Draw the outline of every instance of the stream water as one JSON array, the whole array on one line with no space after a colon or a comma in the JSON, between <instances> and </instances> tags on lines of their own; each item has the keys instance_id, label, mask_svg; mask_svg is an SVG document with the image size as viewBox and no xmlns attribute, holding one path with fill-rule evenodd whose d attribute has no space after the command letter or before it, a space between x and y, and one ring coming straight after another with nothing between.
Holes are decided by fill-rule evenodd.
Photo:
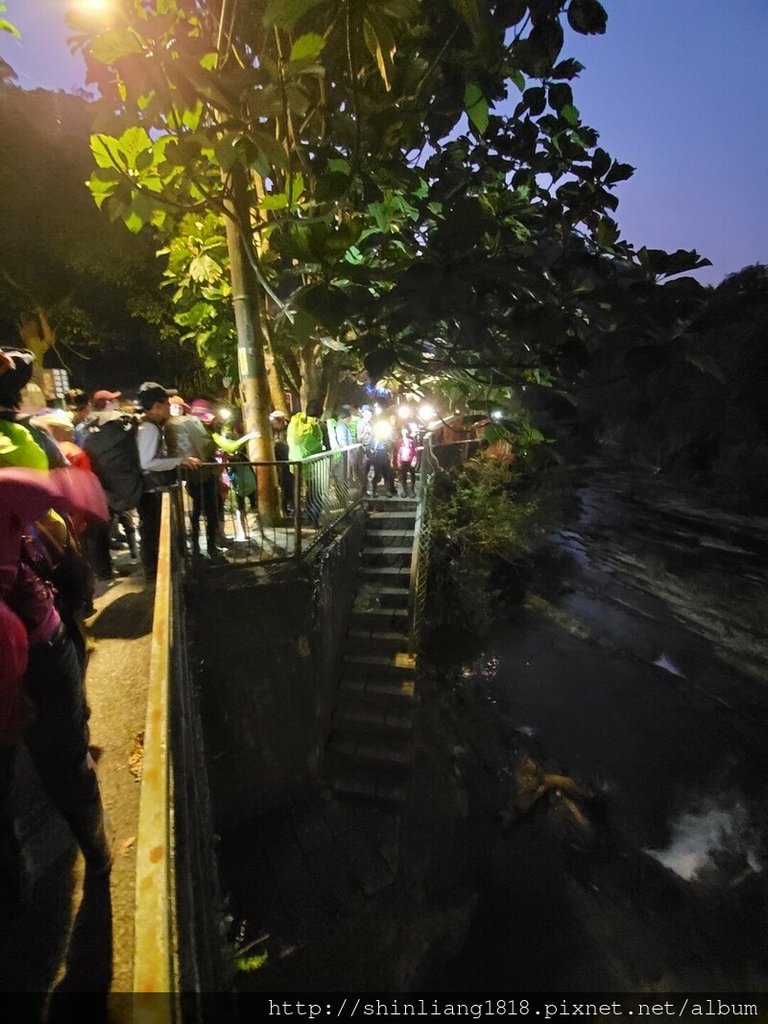
<instances>
[{"instance_id":1,"label":"stream water","mask_svg":"<svg viewBox=\"0 0 768 1024\"><path fill-rule=\"evenodd\" d=\"M768 702L768 520L711 510L684 498L658 478L594 466L580 492L580 515L551 539L550 564L557 567L557 586L534 585L524 607L454 671L457 686L481 715L483 768L473 773L466 763L470 828L480 828L486 792L493 788L502 802L501 825L490 841L480 843L475 868L481 896L462 951L428 982L432 988L524 991L734 989L765 992L768 976L765 936L768 932L768 800L766 793ZM550 772L565 780L520 809L520 778L526 771L540 781Z\"/></svg>"}]
</instances>

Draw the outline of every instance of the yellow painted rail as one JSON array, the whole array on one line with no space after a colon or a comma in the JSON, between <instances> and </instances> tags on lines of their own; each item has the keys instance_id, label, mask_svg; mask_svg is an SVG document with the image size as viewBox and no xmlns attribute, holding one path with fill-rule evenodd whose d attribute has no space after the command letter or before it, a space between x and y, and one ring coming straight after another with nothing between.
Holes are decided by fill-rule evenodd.
<instances>
[{"instance_id":1,"label":"yellow painted rail","mask_svg":"<svg viewBox=\"0 0 768 1024\"><path fill-rule=\"evenodd\" d=\"M171 494L165 493L163 500L151 650L147 716L145 730L137 847L134 976L134 1024L169 1024L180 1019L178 1000L177 924L173 864L173 775L170 745L170 703L173 546L171 523Z\"/></svg>"}]
</instances>

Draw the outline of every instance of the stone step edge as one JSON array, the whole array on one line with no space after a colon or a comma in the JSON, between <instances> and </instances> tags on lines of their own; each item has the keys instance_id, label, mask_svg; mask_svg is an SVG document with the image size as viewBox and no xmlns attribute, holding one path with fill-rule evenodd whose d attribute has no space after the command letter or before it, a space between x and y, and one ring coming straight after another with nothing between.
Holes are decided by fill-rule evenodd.
<instances>
[{"instance_id":1,"label":"stone step edge","mask_svg":"<svg viewBox=\"0 0 768 1024\"><path fill-rule=\"evenodd\" d=\"M413 745L410 738L397 750L390 741L395 737L382 737L366 734L358 736L347 736L331 735L326 752L354 763L390 768L408 768L413 762Z\"/></svg>"},{"instance_id":2,"label":"stone step edge","mask_svg":"<svg viewBox=\"0 0 768 1024\"><path fill-rule=\"evenodd\" d=\"M415 701L415 681L411 679L362 679L357 676L351 676L343 675L339 683L339 693L345 696L355 695L365 699L369 698L373 699L392 698L409 703Z\"/></svg>"},{"instance_id":3,"label":"stone step edge","mask_svg":"<svg viewBox=\"0 0 768 1024\"><path fill-rule=\"evenodd\" d=\"M406 787L395 780L372 771L363 769L354 769L347 766L332 776L329 783L331 788L338 794L367 799L384 801L395 804L404 804L407 797Z\"/></svg>"},{"instance_id":4,"label":"stone step edge","mask_svg":"<svg viewBox=\"0 0 768 1024\"><path fill-rule=\"evenodd\" d=\"M412 705L401 704L397 706L381 707L355 703L337 707L332 716L332 724L335 735L354 731L358 734L384 734L411 735L414 724L414 709Z\"/></svg>"},{"instance_id":5,"label":"stone step edge","mask_svg":"<svg viewBox=\"0 0 768 1024\"><path fill-rule=\"evenodd\" d=\"M412 556L413 547L393 546L380 545L382 546L366 547L362 548L362 555L397 555Z\"/></svg>"}]
</instances>

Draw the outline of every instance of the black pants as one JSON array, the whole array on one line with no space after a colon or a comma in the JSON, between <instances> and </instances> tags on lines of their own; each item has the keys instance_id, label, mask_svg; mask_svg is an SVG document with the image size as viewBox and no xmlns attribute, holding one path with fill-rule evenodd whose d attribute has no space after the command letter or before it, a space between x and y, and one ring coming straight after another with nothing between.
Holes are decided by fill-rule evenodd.
<instances>
[{"instance_id":1,"label":"black pants","mask_svg":"<svg viewBox=\"0 0 768 1024\"><path fill-rule=\"evenodd\" d=\"M97 580L111 580L113 576L113 569L110 548L110 523L99 521L89 523L81 537L81 546L84 557L89 564Z\"/></svg>"},{"instance_id":2,"label":"black pants","mask_svg":"<svg viewBox=\"0 0 768 1024\"><path fill-rule=\"evenodd\" d=\"M410 464L404 464L399 467L400 484L404 495L407 491L407 479L410 478L411 490L415 494L416 471L414 466Z\"/></svg>"},{"instance_id":3,"label":"black pants","mask_svg":"<svg viewBox=\"0 0 768 1024\"><path fill-rule=\"evenodd\" d=\"M200 521L201 515L205 517L207 549L209 553L215 551L219 525L218 481L216 477L205 480L198 480L188 479L186 483L187 490L192 501L192 509L190 513L192 547L195 552L199 551L199 543Z\"/></svg>"},{"instance_id":4,"label":"black pants","mask_svg":"<svg viewBox=\"0 0 768 1024\"><path fill-rule=\"evenodd\" d=\"M135 528L132 515L130 511L117 511L110 509L112 535L119 540L119 536L118 527L122 527L123 533L128 544L130 553L132 558L136 558L138 554L138 547Z\"/></svg>"},{"instance_id":5,"label":"black pants","mask_svg":"<svg viewBox=\"0 0 768 1024\"><path fill-rule=\"evenodd\" d=\"M48 797L69 826L90 866L102 867L109 854L109 842L104 830L104 815L97 778L88 752L89 734L88 726L89 710L86 700L82 670L76 649L66 629L63 625L53 640L30 649L28 667L24 682L25 692L33 707L34 719L24 736L24 741ZM13 831L13 818L10 800L16 747L4 747L0 753L0 819L3 874L9 875L14 871L13 859L18 869L18 850Z\"/></svg>"},{"instance_id":6,"label":"black pants","mask_svg":"<svg viewBox=\"0 0 768 1024\"><path fill-rule=\"evenodd\" d=\"M374 454L373 463L373 469L372 492L375 495L379 480L383 479L389 495L395 495L395 488L394 471L388 458L378 458Z\"/></svg>"},{"instance_id":7,"label":"black pants","mask_svg":"<svg viewBox=\"0 0 768 1024\"><path fill-rule=\"evenodd\" d=\"M161 516L162 496L162 491L146 491L140 499L137 507L139 515L139 527L141 547L141 558L145 573L148 579L156 578Z\"/></svg>"}]
</instances>

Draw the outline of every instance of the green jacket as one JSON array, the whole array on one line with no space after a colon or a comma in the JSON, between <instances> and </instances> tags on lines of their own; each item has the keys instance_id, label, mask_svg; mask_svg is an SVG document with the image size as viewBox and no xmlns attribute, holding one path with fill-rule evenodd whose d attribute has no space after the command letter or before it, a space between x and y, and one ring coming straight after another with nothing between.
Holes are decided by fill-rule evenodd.
<instances>
[{"instance_id":1,"label":"green jacket","mask_svg":"<svg viewBox=\"0 0 768 1024\"><path fill-rule=\"evenodd\" d=\"M289 448L289 460L301 460L323 451L323 443L322 430L318 419L299 411L290 420L287 430L287 441Z\"/></svg>"}]
</instances>

